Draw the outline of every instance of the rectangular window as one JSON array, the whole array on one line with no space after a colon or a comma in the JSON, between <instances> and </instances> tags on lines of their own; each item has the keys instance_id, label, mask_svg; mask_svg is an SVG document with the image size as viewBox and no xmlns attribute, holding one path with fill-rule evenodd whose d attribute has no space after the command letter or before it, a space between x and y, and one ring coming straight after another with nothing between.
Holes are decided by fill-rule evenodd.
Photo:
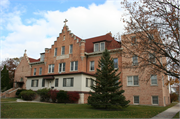
<instances>
[{"instance_id":1,"label":"rectangular window","mask_svg":"<svg viewBox=\"0 0 180 119\"><path fill-rule=\"evenodd\" d=\"M54 71L54 64L50 64L49 67L48 71L50 72L48 73L53 73Z\"/></svg>"},{"instance_id":2,"label":"rectangular window","mask_svg":"<svg viewBox=\"0 0 180 119\"><path fill-rule=\"evenodd\" d=\"M95 43L94 46L94 52L100 51L99 50L99 43Z\"/></svg>"},{"instance_id":3,"label":"rectangular window","mask_svg":"<svg viewBox=\"0 0 180 119\"><path fill-rule=\"evenodd\" d=\"M65 46L62 46L61 53L61 55L64 55L65 53Z\"/></svg>"},{"instance_id":4,"label":"rectangular window","mask_svg":"<svg viewBox=\"0 0 180 119\"><path fill-rule=\"evenodd\" d=\"M73 45L71 44L69 48L69 54L72 54L73 50Z\"/></svg>"},{"instance_id":5,"label":"rectangular window","mask_svg":"<svg viewBox=\"0 0 180 119\"><path fill-rule=\"evenodd\" d=\"M78 69L78 61L75 61L71 62L71 71L77 71Z\"/></svg>"},{"instance_id":6,"label":"rectangular window","mask_svg":"<svg viewBox=\"0 0 180 119\"><path fill-rule=\"evenodd\" d=\"M32 80L31 83L31 87L38 87L38 80Z\"/></svg>"},{"instance_id":7,"label":"rectangular window","mask_svg":"<svg viewBox=\"0 0 180 119\"><path fill-rule=\"evenodd\" d=\"M21 77L20 81L22 82L23 81L23 77Z\"/></svg>"},{"instance_id":8,"label":"rectangular window","mask_svg":"<svg viewBox=\"0 0 180 119\"><path fill-rule=\"evenodd\" d=\"M131 44L134 45L136 44L136 36L132 36L131 39Z\"/></svg>"},{"instance_id":9,"label":"rectangular window","mask_svg":"<svg viewBox=\"0 0 180 119\"><path fill-rule=\"evenodd\" d=\"M90 70L93 71L94 71L94 61L91 61L90 64Z\"/></svg>"},{"instance_id":10,"label":"rectangular window","mask_svg":"<svg viewBox=\"0 0 180 119\"><path fill-rule=\"evenodd\" d=\"M152 104L158 104L158 96L152 96Z\"/></svg>"},{"instance_id":11,"label":"rectangular window","mask_svg":"<svg viewBox=\"0 0 180 119\"><path fill-rule=\"evenodd\" d=\"M135 54L133 57L133 65L138 65L138 58Z\"/></svg>"},{"instance_id":12,"label":"rectangular window","mask_svg":"<svg viewBox=\"0 0 180 119\"><path fill-rule=\"evenodd\" d=\"M55 81L55 87L58 87L58 78L56 78Z\"/></svg>"},{"instance_id":13,"label":"rectangular window","mask_svg":"<svg viewBox=\"0 0 180 119\"><path fill-rule=\"evenodd\" d=\"M151 85L157 85L157 75L151 75Z\"/></svg>"},{"instance_id":14,"label":"rectangular window","mask_svg":"<svg viewBox=\"0 0 180 119\"><path fill-rule=\"evenodd\" d=\"M42 75L42 67L40 67L39 70L39 75Z\"/></svg>"},{"instance_id":15,"label":"rectangular window","mask_svg":"<svg viewBox=\"0 0 180 119\"><path fill-rule=\"evenodd\" d=\"M118 59L116 58L112 60L114 60L114 68L118 68Z\"/></svg>"},{"instance_id":16,"label":"rectangular window","mask_svg":"<svg viewBox=\"0 0 180 119\"><path fill-rule=\"evenodd\" d=\"M33 75L36 75L36 68L34 68L34 72Z\"/></svg>"},{"instance_id":17,"label":"rectangular window","mask_svg":"<svg viewBox=\"0 0 180 119\"><path fill-rule=\"evenodd\" d=\"M63 87L73 87L74 78L63 78Z\"/></svg>"},{"instance_id":18,"label":"rectangular window","mask_svg":"<svg viewBox=\"0 0 180 119\"><path fill-rule=\"evenodd\" d=\"M155 63L156 59L155 61L155 54L153 53L149 53L149 62L151 63Z\"/></svg>"},{"instance_id":19,"label":"rectangular window","mask_svg":"<svg viewBox=\"0 0 180 119\"><path fill-rule=\"evenodd\" d=\"M93 85L93 80L90 78L86 78L86 87L94 86Z\"/></svg>"},{"instance_id":20,"label":"rectangular window","mask_svg":"<svg viewBox=\"0 0 180 119\"><path fill-rule=\"evenodd\" d=\"M139 104L139 96L134 96L134 104Z\"/></svg>"},{"instance_id":21,"label":"rectangular window","mask_svg":"<svg viewBox=\"0 0 180 119\"><path fill-rule=\"evenodd\" d=\"M42 79L42 87L45 87L45 79Z\"/></svg>"},{"instance_id":22,"label":"rectangular window","mask_svg":"<svg viewBox=\"0 0 180 119\"><path fill-rule=\"evenodd\" d=\"M103 42L101 43L100 44L100 51L104 51L105 49L105 43Z\"/></svg>"},{"instance_id":23,"label":"rectangular window","mask_svg":"<svg viewBox=\"0 0 180 119\"><path fill-rule=\"evenodd\" d=\"M57 48L55 48L54 51L54 56L57 56Z\"/></svg>"},{"instance_id":24,"label":"rectangular window","mask_svg":"<svg viewBox=\"0 0 180 119\"><path fill-rule=\"evenodd\" d=\"M63 40L65 40L65 34L63 37Z\"/></svg>"},{"instance_id":25,"label":"rectangular window","mask_svg":"<svg viewBox=\"0 0 180 119\"><path fill-rule=\"evenodd\" d=\"M59 63L59 72L65 72L65 63Z\"/></svg>"},{"instance_id":26,"label":"rectangular window","mask_svg":"<svg viewBox=\"0 0 180 119\"><path fill-rule=\"evenodd\" d=\"M130 86L138 86L139 84L138 76L128 76L128 78L127 85Z\"/></svg>"}]
</instances>

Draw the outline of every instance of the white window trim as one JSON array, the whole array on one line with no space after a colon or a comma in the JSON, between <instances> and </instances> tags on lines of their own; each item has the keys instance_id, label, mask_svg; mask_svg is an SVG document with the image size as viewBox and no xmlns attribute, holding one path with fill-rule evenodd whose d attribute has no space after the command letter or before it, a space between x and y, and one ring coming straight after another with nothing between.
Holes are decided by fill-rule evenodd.
<instances>
[{"instance_id":1,"label":"white window trim","mask_svg":"<svg viewBox=\"0 0 180 119\"><path fill-rule=\"evenodd\" d=\"M105 49L105 42L101 42L99 43L100 47L99 51L104 51ZM101 43L104 43L104 50L101 50Z\"/></svg>"},{"instance_id":2,"label":"white window trim","mask_svg":"<svg viewBox=\"0 0 180 119\"><path fill-rule=\"evenodd\" d=\"M31 80L31 87L38 87L39 86L39 80L38 79L33 79L33 80ZM33 85L32 85L32 81L33 81ZM35 83L35 86L34 86L34 83ZM36 82L36 83L35 83Z\"/></svg>"},{"instance_id":3,"label":"white window trim","mask_svg":"<svg viewBox=\"0 0 180 119\"><path fill-rule=\"evenodd\" d=\"M61 48L61 55L65 55L65 46L63 46ZM62 53L63 49L62 51L63 48L64 47L64 54L62 54Z\"/></svg>"},{"instance_id":4,"label":"white window trim","mask_svg":"<svg viewBox=\"0 0 180 119\"><path fill-rule=\"evenodd\" d=\"M94 52L99 52L97 51L101 50L99 48L99 43L94 43ZM98 44L98 50L96 51L95 50L95 44Z\"/></svg>"},{"instance_id":5,"label":"white window trim","mask_svg":"<svg viewBox=\"0 0 180 119\"><path fill-rule=\"evenodd\" d=\"M63 83L62 87L69 87L74 87L75 84L74 83L75 81L74 82L74 77L67 77L65 78L64 79L63 77L63 81L62 85ZM73 79L71 81L73 82L70 82L74 85L71 86L67 86L67 85L64 86L64 80L65 79L65 80L69 79Z\"/></svg>"},{"instance_id":6,"label":"white window trim","mask_svg":"<svg viewBox=\"0 0 180 119\"><path fill-rule=\"evenodd\" d=\"M152 63L156 63L156 59L154 55L156 54L150 53L149 54L149 64L151 64L151 59L150 60L151 56L150 55L152 54L154 58L155 61L153 62Z\"/></svg>"},{"instance_id":7,"label":"white window trim","mask_svg":"<svg viewBox=\"0 0 180 119\"><path fill-rule=\"evenodd\" d=\"M54 87L59 87L59 79L60 78L55 78L54 85ZM56 79L58 80L57 84L58 86L56 86Z\"/></svg>"},{"instance_id":8,"label":"white window trim","mask_svg":"<svg viewBox=\"0 0 180 119\"><path fill-rule=\"evenodd\" d=\"M113 68L116 69L118 69L118 65L119 64L118 59L119 58L113 58L113 63L114 61L114 59L117 59L117 64L118 62L117 67L117 68Z\"/></svg>"},{"instance_id":9,"label":"white window trim","mask_svg":"<svg viewBox=\"0 0 180 119\"><path fill-rule=\"evenodd\" d=\"M42 75L42 67L40 67L39 70L39 75ZM41 69L41 70L40 71L40 69ZM41 72L41 73L40 74L40 72Z\"/></svg>"},{"instance_id":10,"label":"white window trim","mask_svg":"<svg viewBox=\"0 0 180 119\"><path fill-rule=\"evenodd\" d=\"M89 71L94 71L95 69L95 62L94 61L90 61L90 66L89 64L90 68L89 66ZM94 70L91 70L91 62L94 62Z\"/></svg>"},{"instance_id":11,"label":"white window trim","mask_svg":"<svg viewBox=\"0 0 180 119\"><path fill-rule=\"evenodd\" d=\"M152 86L158 86L158 82L157 75L153 75L156 76L157 84L152 84L152 80L151 82L152 79L150 77L151 85ZM153 76L152 74L151 77Z\"/></svg>"},{"instance_id":12,"label":"white window trim","mask_svg":"<svg viewBox=\"0 0 180 119\"><path fill-rule=\"evenodd\" d=\"M131 76L127 76L127 86L139 86L139 78L138 75ZM128 85L128 77L133 77L132 81L133 83L133 85ZM136 76L138 77L138 85L134 85L134 80L134 76Z\"/></svg>"},{"instance_id":13,"label":"white window trim","mask_svg":"<svg viewBox=\"0 0 180 119\"><path fill-rule=\"evenodd\" d=\"M69 46L69 54L72 54L73 52L73 44L71 44ZM72 45L72 53L70 53L70 46Z\"/></svg>"},{"instance_id":14,"label":"white window trim","mask_svg":"<svg viewBox=\"0 0 180 119\"><path fill-rule=\"evenodd\" d=\"M158 104L153 104L153 96L156 96L154 95L150 97L152 98L151 99L152 105L159 105L159 97L157 95L158 99Z\"/></svg>"},{"instance_id":15,"label":"white window trim","mask_svg":"<svg viewBox=\"0 0 180 119\"><path fill-rule=\"evenodd\" d=\"M48 67L48 73L53 73L55 72L52 72L52 65L55 65L53 64L49 64ZM49 72L49 67L51 67L51 71Z\"/></svg>"},{"instance_id":16,"label":"white window trim","mask_svg":"<svg viewBox=\"0 0 180 119\"><path fill-rule=\"evenodd\" d=\"M36 68L34 68L33 75L36 75Z\"/></svg>"},{"instance_id":17,"label":"white window trim","mask_svg":"<svg viewBox=\"0 0 180 119\"><path fill-rule=\"evenodd\" d=\"M137 66L138 64L138 56L137 55L133 55L132 58L132 64L133 66ZM133 59L134 56L137 56L137 64L134 64Z\"/></svg>"},{"instance_id":18,"label":"white window trim","mask_svg":"<svg viewBox=\"0 0 180 119\"><path fill-rule=\"evenodd\" d=\"M65 63L65 65L67 64L64 62L62 63L59 63L58 67L58 71L59 73L64 72L66 71L63 71L63 67L64 68L62 64ZM59 71L60 65L61 64L61 72ZM66 67L67 66L65 66L65 67ZM65 68L65 70L66 70L66 69Z\"/></svg>"},{"instance_id":19,"label":"white window trim","mask_svg":"<svg viewBox=\"0 0 180 119\"><path fill-rule=\"evenodd\" d=\"M139 103L135 103L134 101L134 97L137 96L138 96L140 95L134 95L133 98L133 104L138 105L140 104L140 97L139 98Z\"/></svg>"},{"instance_id":20,"label":"white window trim","mask_svg":"<svg viewBox=\"0 0 180 119\"><path fill-rule=\"evenodd\" d=\"M57 48L54 48L54 56L57 56Z\"/></svg>"},{"instance_id":21,"label":"white window trim","mask_svg":"<svg viewBox=\"0 0 180 119\"><path fill-rule=\"evenodd\" d=\"M77 65L77 70L75 70L75 63L76 61L71 61L70 64L70 71L78 71L78 67ZM71 70L71 62L73 62L73 70ZM77 62L78 62L79 61L77 61Z\"/></svg>"}]
</instances>

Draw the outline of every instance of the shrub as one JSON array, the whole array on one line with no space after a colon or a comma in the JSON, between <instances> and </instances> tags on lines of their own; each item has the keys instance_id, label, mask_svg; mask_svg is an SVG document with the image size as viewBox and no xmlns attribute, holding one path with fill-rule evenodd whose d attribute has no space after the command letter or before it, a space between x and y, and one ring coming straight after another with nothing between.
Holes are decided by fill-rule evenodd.
<instances>
[{"instance_id":1,"label":"shrub","mask_svg":"<svg viewBox=\"0 0 180 119\"><path fill-rule=\"evenodd\" d=\"M50 94L48 93L50 90L51 89L44 88L42 89L37 90L37 94L41 95L40 96L40 101L45 102L43 101L48 102L50 98Z\"/></svg>"},{"instance_id":2,"label":"shrub","mask_svg":"<svg viewBox=\"0 0 180 119\"><path fill-rule=\"evenodd\" d=\"M69 98L68 99L67 91L60 90L57 94L57 97L58 103L67 103Z\"/></svg>"},{"instance_id":3,"label":"shrub","mask_svg":"<svg viewBox=\"0 0 180 119\"><path fill-rule=\"evenodd\" d=\"M16 96L20 98L20 93L23 91L25 91L25 89L18 89L16 93Z\"/></svg>"},{"instance_id":4,"label":"shrub","mask_svg":"<svg viewBox=\"0 0 180 119\"><path fill-rule=\"evenodd\" d=\"M172 102L173 101L177 101L178 99L178 94L174 93L172 93L171 95L170 93L171 104Z\"/></svg>"},{"instance_id":5,"label":"shrub","mask_svg":"<svg viewBox=\"0 0 180 119\"><path fill-rule=\"evenodd\" d=\"M49 94L51 99L52 99L52 102L56 102L56 99L58 91L55 89L56 90L51 90L47 93Z\"/></svg>"},{"instance_id":6,"label":"shrub","mask_svg":"<svg viewBox=\"0 0 180 119\"><path fill-rule=\"evenodd\" d=\"M25 90L27 91L22 91L20 94L21 97L22 95L22 99L27 100L31 100L35 99L35 97L36 93L34 91L30 90Z\"/></svg>"},{"instance_id":7,"label":"shrub","mask_svg":"<svg viewBox=\"0 0 180 119\"><path fill-rule=\"evenodd\" d=\"M78 93L74 91L75 92L68 92L67 94L69 98L69 101L73 103L77 103L79 99L80 98L79 93Z\"/></svg>"}]
</instances>

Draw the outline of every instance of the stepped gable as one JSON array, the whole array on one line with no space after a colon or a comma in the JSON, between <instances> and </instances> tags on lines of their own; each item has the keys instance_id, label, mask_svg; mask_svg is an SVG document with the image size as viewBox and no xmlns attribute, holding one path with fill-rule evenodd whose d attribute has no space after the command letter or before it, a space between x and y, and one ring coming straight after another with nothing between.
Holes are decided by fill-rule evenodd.
<instances>
[{"instance_id":1,"label":"stepped gable","mask_svg":"<svg viewBox=\"0 0 180 119\"><path fill-rule=\"evenodd\" d=\"M107 43L104 44L106 44L106 48L109 50L112 49L121 48L121 47L120 43L113 38L110 33L106 33L108 34L96 37L91 38L84 40L86 41L85 46L85 52L89 53L94 52L94 48L93 50L94 46L93 47L94 43L103 42L103 41Z\"/></svg>"},{"instance_id":2,"label":"stepped gable","mask_svg":"<svg viewBox=\"0 0 180 119\"><path fill-rule=\"evenodd\" d=\"M39 62L40 61L40 57L39 59L35 59L28 57L28 58L30 62L31 63L35 62Z\"/></svg>"}]
</instances>

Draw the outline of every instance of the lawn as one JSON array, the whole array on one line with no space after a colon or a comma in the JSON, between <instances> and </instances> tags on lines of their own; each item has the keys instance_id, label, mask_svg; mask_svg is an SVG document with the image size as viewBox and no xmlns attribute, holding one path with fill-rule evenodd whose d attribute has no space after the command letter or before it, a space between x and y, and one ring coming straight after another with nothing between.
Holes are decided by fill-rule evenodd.
<instances>
[{"instance_id":1,"label":"lawn","mask_svg":"<svg viewBox=\"0 0 180 119\"><path fill-rule=\"evenodd\" d=\"M176 113L176 115L172 118L179 118L179 114L180 112Z\"/></svg>"},{"instance_id":2,"label":"lawn","mask_svg":"<svg viewBox=\"0 0 180 119\"><path fill-rule=\"evenodd\" d=\"M127 108L122 110L106 111L108 110L100 110L94 109L90 106L86 104L61 104L55 103L57 104L49 103L38 103L24 102L18 103L20 102L11 102L11 100L14 101L15 99L14 98L10 99L5 99L1 100L1 114L2 118L150 118L154 116L172 106L178 103L173 103L170 105L166 107L146 106L137 106L131 105Z\"/></svg>"}]
</instances>

